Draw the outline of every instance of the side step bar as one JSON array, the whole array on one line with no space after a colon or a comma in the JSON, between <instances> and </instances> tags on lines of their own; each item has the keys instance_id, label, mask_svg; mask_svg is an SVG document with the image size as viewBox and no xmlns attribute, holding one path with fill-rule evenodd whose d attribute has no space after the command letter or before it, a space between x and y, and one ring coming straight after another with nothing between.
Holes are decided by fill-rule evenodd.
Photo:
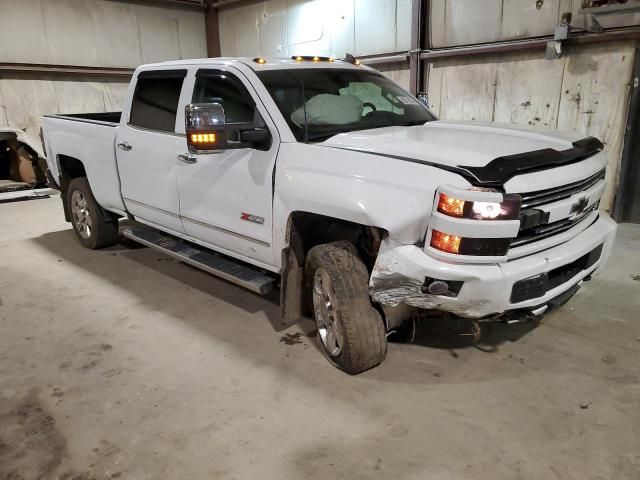
<instances>
[{"instance_id":1,"label":"side step bar","mask_svg":"<svg viewBox=\"0 0 640 480\"><path fill-rule=\"evenodd\" d=\"M260 271L251 267L203 248L144 226L122 228L121 232L125 237L149 247L156 249L176 259L260 294L267 294L273 290L276 280Z\"/></svg>"}]
</instances>

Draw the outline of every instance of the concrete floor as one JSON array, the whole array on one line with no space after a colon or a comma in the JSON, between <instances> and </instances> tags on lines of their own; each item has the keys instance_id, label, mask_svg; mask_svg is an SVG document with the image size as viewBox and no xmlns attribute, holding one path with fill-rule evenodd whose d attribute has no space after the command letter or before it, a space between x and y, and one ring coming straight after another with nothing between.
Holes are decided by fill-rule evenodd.
<instances>
[{"instance_id":1,"label":"concrete floor","mask_svg":"<svg viewBox=\"0 0 640 480\"><path fill-rule=\"evenodd\" d=\"M0 205L0 479L187 479L401 478L406 479L640 479L640 280L640 226L621 225L615 254L605 271L588 284L562 309L549 315L541 325L495 326L477 347L448 322L421 323L415 344L391 344L384 365L353 378L329 366L308 336L309 321L281 333L275 330L279 310L275 300L262 298L147 249L121 244L101 252L81 248L63 219L60 199L56 198Z\"/></svg>"}]
</instances>

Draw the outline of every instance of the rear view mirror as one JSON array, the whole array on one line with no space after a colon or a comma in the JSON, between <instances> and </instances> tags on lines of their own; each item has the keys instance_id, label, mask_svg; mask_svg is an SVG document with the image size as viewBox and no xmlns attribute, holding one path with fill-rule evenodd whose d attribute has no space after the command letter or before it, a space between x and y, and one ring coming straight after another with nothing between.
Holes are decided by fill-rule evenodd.
<instances>
[{"instance_id":1,"label":"rear view mirror","mask_svg":"<svg viewBox=\"0 0 640 480\"><path fill-rule=\"evenodd\" d=\"M226 129L226 123L224 109L219 103L201 103L199 104L190 104L185 107L185 129L188 148L191 153L204 152L223 149L227 148Z\"/></svg>"},{"instance_id":2,"label":"rear view mirror","mask_svg":"<svg viewBox=\"0 0 640 480\"><path fill-rule=\"evenodd\" d=\"M428 98L428 94L425 92L418 92L416 96L417 99L423 104L428 107L429 105Z\"/></svg>"},{"instance_id":3,"label":"rear view mirror","mask_svg":"<svg viewBox=\"0 0 640 480\"><path fill-rule=\"evenodd\" d=\"M271 145L271 134L262 121L256 122L226 123L224 108L218 103L198 103L185 106L185 129L189 153L208 153L223 150L231 149L254 148L260 150L268 150Z\"/></svg>"}]
</instances>

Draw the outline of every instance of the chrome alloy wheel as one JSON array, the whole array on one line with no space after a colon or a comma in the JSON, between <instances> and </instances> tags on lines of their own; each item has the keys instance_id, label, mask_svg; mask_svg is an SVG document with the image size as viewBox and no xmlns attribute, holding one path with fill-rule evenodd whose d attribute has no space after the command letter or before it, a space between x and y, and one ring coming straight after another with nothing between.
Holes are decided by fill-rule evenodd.
<instances>
[{"instance_id":1,"label":"chrome alloy wheel","mask_svg":"<svg viewBox=\"0 0 640 480\"><path fill-rule=\"evenodd\" d=\"M341 325L339 321L335 296L331 287L331 280L326 270L320 267L315 273L313 281L313 302L315 318L320 338L326 350L332 357L336 357L340 355L344 342L344 334Z\"/></svg>"},{"instance_id":2,"label":"chrome alloy wheel","mask_svg":"<svg viewBox=\"0 0 640 480\"><path fill-rule=\"evenodd\" d=\"M91 235L93 225L86 199L80 191L76 190L72 193L71 202L71 211L74 224L75 225L80 236L85 239L88 239Z\"/></svg>"}]
</instances>

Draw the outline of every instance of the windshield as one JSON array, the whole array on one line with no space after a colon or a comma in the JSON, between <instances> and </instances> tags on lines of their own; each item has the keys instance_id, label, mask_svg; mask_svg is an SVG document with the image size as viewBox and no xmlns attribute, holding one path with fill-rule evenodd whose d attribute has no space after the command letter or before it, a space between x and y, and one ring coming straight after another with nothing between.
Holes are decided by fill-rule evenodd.
<instances>
[{"instance_id":1,"label":"windshield","mask_svg":"<svg viewBox=\"0 0 640 480\"><path fill-rule=\"evenodd\" d=\"M435 119L426 107L412 96L387 78L375 72L346 69L294 69L258 72L258 76L265 85L298 141L322 141L338 133L392 126L420 125Z\"/></svg>"}]
</instances>

